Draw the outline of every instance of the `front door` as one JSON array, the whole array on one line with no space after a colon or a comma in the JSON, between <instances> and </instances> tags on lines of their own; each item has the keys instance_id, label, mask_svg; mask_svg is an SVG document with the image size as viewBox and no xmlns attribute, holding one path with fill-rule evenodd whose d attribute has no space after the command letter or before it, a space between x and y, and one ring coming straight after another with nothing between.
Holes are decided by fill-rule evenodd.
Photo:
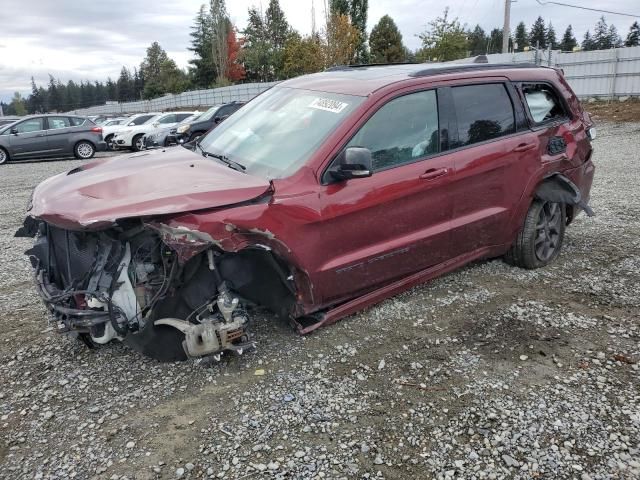
<instances>
[{"instance_id":1,"label":"front door","mask_svg":"<svg viewBox=\"0 0 640 480\"><path fill-rule=\"evenodd\" d=\"M321 189L322 222L319 234L329 253L315 275L319 295L325 303L336 302L369 291L407 275L441 263L449 257L452 202L447 190L453 178L453 165L449 157L441 154L437 95L435 89L407 94L390 100L375 112L345 146L367 147L372 153L374 174L370 177L330 183Z\"/></svg>"},{"instance_id":2,"label":"front door","mask_svg":"<svg viewBox=\"0 0 640 480\"><path fill-rule=\"evenodd\" d=\"M43 117L37 117L25 120L15 125L15 133L11 133L9 138L10 156L15 159L25 158L31 156L48 155L48 148L47 139Z\"/></svg>"}]
</instances>

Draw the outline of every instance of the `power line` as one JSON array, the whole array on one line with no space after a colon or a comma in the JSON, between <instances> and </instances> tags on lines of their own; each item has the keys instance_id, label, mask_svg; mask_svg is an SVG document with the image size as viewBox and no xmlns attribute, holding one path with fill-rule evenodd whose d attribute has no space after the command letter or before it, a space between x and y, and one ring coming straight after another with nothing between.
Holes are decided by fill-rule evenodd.
<instances>
[{"instance_id":1,"label":"power line","mask_svg":"<svg viewBox=\"0 0 640 480\"><path fill-rule=\"evenodd\" d=\"M536 0L540 5L544 5L551 4L586 10L617 15L626 16L634 18L640 18L640 15L636 15L627 13L617 12L606 10L586 7L574 5L553 1L546 1Z\"/></svg>"}]
</instances>

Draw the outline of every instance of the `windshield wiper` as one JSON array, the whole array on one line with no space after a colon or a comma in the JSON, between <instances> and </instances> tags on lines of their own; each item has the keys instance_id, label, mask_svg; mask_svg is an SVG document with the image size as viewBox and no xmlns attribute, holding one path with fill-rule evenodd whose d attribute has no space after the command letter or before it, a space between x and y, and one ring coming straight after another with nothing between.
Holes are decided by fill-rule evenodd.
<instances>
[{"instance_id":1,"label":"windshield wiper","mask_svg":"<svg viewBox=\"0 0 640 480\"><path fill-rule=\"evenodd\" d=\"M225 155L213 153L206 151L198 144L203 156L214 158L221 161L231 168L235 170L244 172L246 169L246 167L238 162L230 159Z\"/></svg>"}]
</instances>

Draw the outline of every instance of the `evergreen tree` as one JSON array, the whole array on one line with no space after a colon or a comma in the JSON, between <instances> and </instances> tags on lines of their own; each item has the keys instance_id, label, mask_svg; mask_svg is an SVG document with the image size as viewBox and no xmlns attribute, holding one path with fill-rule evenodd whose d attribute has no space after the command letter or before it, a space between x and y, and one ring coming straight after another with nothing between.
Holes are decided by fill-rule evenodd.
<instances>
[{"instance_id":1,"label":"evergreen tree","mask_svg":"<svg viewBox=\"0 0 640 480\"><path fill-rule=\"evenodd\" d=\"M131 75L128 69L124 66L123 66L119 77L117 81L117 100L120 102L125 102L130 101L133 97L133 93L131 90ZM85 86L82 102L85 107L90 101L88 91ZM159 66L157 75L156 73L156 79L159 74ZM85 85L81 83L81 88Z\"/></svg>"},{"instance_id":2,"label":"evergreen tree","mask_svg":"<svg viewBox=\"0 0 640 480\"><path fill-rule=\"evenodd\" d=\"M39 90L35 83L34 77L31 77L32 94L28 98L27 106L29 114L40 113L45 112L44 104L45 100L40 94Z\"/></svg>"},{"instance_id":3,"label":"evergreen tree","mask_svg":"<svg viewBox=\"0 0 640 480\"><path fill-rule=\"evenodd\" d=\"M607 48L619 48L623 46L623 44L622 40L617 31L617 28L612 24L609 28L608 32L609 42L609 47Z\"/></svg>"},{"instance_id":4,"label":"evergreen tree","mask_svg":"<svg viewBox=\"0 0 640 480\"><path fill-rule=\"evenodd\" d=\"M265 16L264 21L267 36L266 40L270 53L270 63L273 68L275 78L278 79L284 78L283 70L284 62L284 48L287 40L290 34L291 29L281 8L278 0L270 0Z\"/></svg>"},{"instance_id":5,"label":"evergreen tree","mask_svg":"<svg viewBox=\"0 0 640 480\"><path fill-rule=\"evenodd\" d=\"M584 36L581 46L582 50L586 51L595 50L596 46L593 38L589 30L588 29Z\"/></svg>"},{"instance_id":6,"label":"evergreen tree","mask_svg":"<svg viewBox=\"0 0 640 480\"><path fill-rule=\"evenodd\" d=\"M366 31L368 12L368 0L351 0L350 9L350 16L352 25L358 29L360 33L360 38L359 43L356 49L355 62L362 64L369 62L369 52L367 46L367 31Z\"/></svg>"},{"instance_id":7,"label":"evergreen tree","mask_svg":"<svg viewBox=\"0 0 640 480\"><path fill-rule=\"evenodd\" d=\"M59 91L57 83L54 77L49 73L48 95L49 103L49 112L57 112L61 111L62 107L62 96Z\"/></svg>"},{"instance_id":8,"label":"evergreen tree","mask_svg":"<svg viewBox=\"0 0 640 480\"><path fill-rule=\"evenodd\" d=\"M557 42L555 30L551 22L549 22L546 33L546 38L545 36L546 44L547 48L552 49L558 48L557 47Z\"/></svg>"},{"instance_id":9,"label":"evergreen tree","mask_svg":"<svg viewBox=\"0 0 640 480\"><path fill-rule=\"evenodd\" d=\"M491 30L488 41L488 46L487 53L491 54L500 53L502 52L502 46L503 34L502 29L496 28Z\"/></svg>"},{"instance_id":10,"label":"evergreen tree","mask_svg":"<svg viewBox=\"0 0 640 480\"><path fill-rule=\"evenodd\" d=\"M519 51L523 51L525 47L529 46L529 39L525 23L521 21L516 27L514 35L514 40L517 45L516 50Z\"/></svg>"},{"instance_id":11,"label":"evergreen tree","mask_svg":"<svg viewBox=\"0 0 640 480\"><path fill-rule=\"evenodd\" d=\"M107 99L110 101L117 101L118 99L117 85L116 84L109 76L106 83Z\"/></svg>"},{"instance_id":12,"label":"evergreen tree","mask_svg":"<svg viewBox=\"0 0 640 480\"><path fill-rule=\"evenodd\" d=\"M78 85L72 80L69 80L66 87L65 104L67 110L72 110L80 108L80 93Z\"/></svg>"},{"instance_id":13,"label":"evergreen tree","mask_svg":"<svg viewBox=\"0 0 640 480\"><path fill-rule=\"evenodd\" d=\"M240 54L240 58L246 70L247 78L252 81L266 82L274 79L274 74L271 64L271 47L264 17L254 6L248 9L248 21L247 26L243 33L244 35L244 45Z\"/></svg>"},{"instance_id":14,"label":"evergreen tree","mask_svg":"<svg viewBox=\"0 0 640 480\"><path fill-rule=\"evenodd\" d=\"M191 46L187 48L193 53L195 58L189 60L191 77L194 85L199 88L206 88L214 83L216 76L212 56L213 52L212 49L211 20L209 14L206 10L205 5L201 5L200 9L191 28Z\"/></svg>"},{"instance_id":15,"label":"evergreen tree","mask_svg":"<svg viewBox=\"0 0 640 480\"><path fill-rule=\"evenodd\" d=\"M406 49L402 42L402 36L391 16L384 15L373 28L369 39L371 60L375 63L394 63L406 61Z\"/></svg>"},{"instance_id":16,"label":"evergreen tree","mask_svg":"<svg viewBox=\"0 0 640 480\"><path fill-rule=\"evenodd\" d=\"M487 50L488 42L488 38L484 30L479 26L481 25L476 25L473 31L467 32L467 48L471 56L475 56L479 55L486 54Z\"/></svg>"},{"instance_id":17,"label":"evergreen tree","mask_svg":"<svg viewBox=\"0 0 640 480\"><path fill-rule=\"evenodd\" d=\"M337 15L344 15L349 16L350 12L349 0L329 0L329 12L330 16Z\"/></svg>"},{"instance_id":18,"label":"evergreen tree","mask_svg":"<svg viewBox=\"0 0 640 480\"><path fill-rule=\"evenodd\" d=\"M611 40L610 36L609 29L604 16L601 16L595 27L593 39L594 43L594 49L598 50L611 48Z\"/></svg>"},{"instance_id":19,"label":"evergreen tree","mask_svg":"<svg viewBox=\"0 0 640 480\"><path fill-rule=\"evenodd\" d=\"M574 47L578 46L577 45L577 41L573 34L572 27L570 24L566 29L559 47L562 51L569 52L573 51Z\"/></svg>"},{"instance_id":20,"label":"evergreen tree","mask_svg":"<svg viewBox=\"0 0 640 480\"><path fill-rule=\"evenodd\" d=\"M625 46L627 47L640 46L640 24L636 20L631 26L628 34L625 41Z\"/></svg>"},{"instance_id":21,"label":"evergreen tree","mask_svg":"<svg viewBox=\"0 0 640 480\"><path fill-rule=\"evenodd\" d=\"M539 16L532 26L530 31L529 40L531 47L537 47L544 50L547 46L547 33L544 22L543 18Z\"/></svg>"}]
</instances>

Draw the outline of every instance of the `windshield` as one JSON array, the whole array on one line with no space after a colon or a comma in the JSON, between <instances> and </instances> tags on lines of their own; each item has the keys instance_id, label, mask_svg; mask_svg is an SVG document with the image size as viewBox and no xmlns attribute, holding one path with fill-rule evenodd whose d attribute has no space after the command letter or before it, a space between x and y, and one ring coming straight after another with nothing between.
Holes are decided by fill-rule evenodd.
<instances>
[{"instance_id":1,"label":"windshield","mask_svg":"<svg viewBox=\"0 0 640 480\"><path fill-rule=\"evenodd\" d=\"M225 156L231 160L243 165L248 173L270 179L287 176L302 166L328 135L359 105L364 101L364 97L337 94L282 87L274 87L254 99L231 116L203 138L200 144L204 151Z\"/></svg>"},{"instance_id":2,"label":"windshield","mask_svg":"<svg viewBox=\"0 0 640 480\"><path fill-rule=\"evenodd\" d=\"M188 117L180 122L179 125L187 124L188 123L193 122L198 119L202 115L199 113L197 114L195 114L189 117Z\"/></svg>"}]
</instances>

